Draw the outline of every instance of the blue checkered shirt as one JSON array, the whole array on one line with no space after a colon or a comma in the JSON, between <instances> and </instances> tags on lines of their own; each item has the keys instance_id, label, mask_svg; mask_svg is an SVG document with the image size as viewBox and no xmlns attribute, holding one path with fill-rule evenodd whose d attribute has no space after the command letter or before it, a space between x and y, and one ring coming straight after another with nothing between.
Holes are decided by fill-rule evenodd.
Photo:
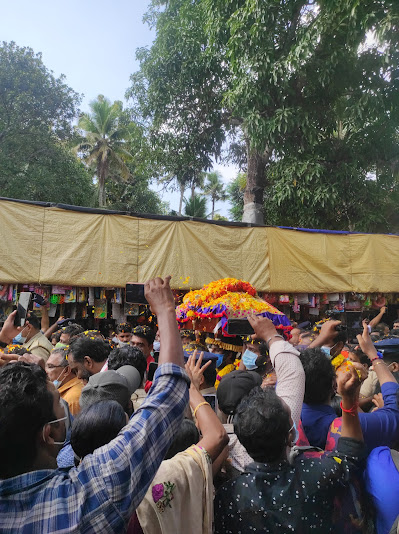
<instances>
[{"instance_id":1,"label":"blue checkered shirt","mask_svg":"<svg viewBox=\"0 0 399 534\"><path fill-rule=\"evenodd\" d=\"M143 498L163 459L179 427L188 398L188 378L184 370L174 364L163 364L156 371L153 385L145 401L117 437L109 444L98 449L91 455L86 456L78 468L35 471L0 481L0 532L25 534L64 533L113 533L125 531L126 523Z\"/></svg>"}]
</instances>

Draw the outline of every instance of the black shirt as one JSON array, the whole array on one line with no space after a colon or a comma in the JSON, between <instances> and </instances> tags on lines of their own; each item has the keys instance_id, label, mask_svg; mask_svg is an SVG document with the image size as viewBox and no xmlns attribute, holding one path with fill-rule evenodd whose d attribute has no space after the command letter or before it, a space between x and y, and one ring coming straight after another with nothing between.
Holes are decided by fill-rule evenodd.
<instances>
[{"instance_id":1,"label":"black shirt","mask_svg":"<svg viewBox=\"0 0 399 534\"><path fill-rule=\"evenodd\" d=\"M276 464L252 463L247 466L246 471L236 478L225 483L219 490L215 498L215 534L248 534L253 532L282 534L294 532L298 534L319 533L325 534L331 531L334 499L338 486L347 481L352 471L356 470L358 462L364 455L364 443L348 438L340 438L335 452L320 459L297 459L293 467L286 461Z\"/></svg>"}]
</instances>

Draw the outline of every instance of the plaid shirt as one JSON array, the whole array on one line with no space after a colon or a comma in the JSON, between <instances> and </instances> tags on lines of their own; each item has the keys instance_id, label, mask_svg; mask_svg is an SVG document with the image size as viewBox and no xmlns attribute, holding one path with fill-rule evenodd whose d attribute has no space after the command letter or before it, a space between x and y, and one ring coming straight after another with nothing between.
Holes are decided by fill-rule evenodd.
<instances>
[{"instance_id":1,"label":"plaid shirt","mask_svg":"<svg viewBox=\"0 0 399 534\"><path fill-rule=\"evenodd\" d=\"M113 441L97 450L91 455L86 456L78 468L35 471L0 481L0 532L25 534L62 533L105 533L124 532L126 523L144 496L160 465L179 427L188 399L188 378L183 369L173 364L163 364L156 371L152 389L142 406L132 417L129 423Z\"/></svg>"}]
</instances>

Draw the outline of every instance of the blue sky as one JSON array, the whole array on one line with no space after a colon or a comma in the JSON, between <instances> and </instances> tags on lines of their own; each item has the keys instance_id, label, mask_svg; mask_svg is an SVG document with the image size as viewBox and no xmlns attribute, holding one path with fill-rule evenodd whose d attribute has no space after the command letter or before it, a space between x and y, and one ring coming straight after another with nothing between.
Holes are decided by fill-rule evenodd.
<instances>
[{"instance_id":1,"label":"blue sky","mask_svg":"<svg viewBox=\"0 0 399 534\"><path fill-rule=\"evenodd\" d=\"M42 52L44 64L57 75L64 74L68 84L76 91L84 95L81 108L86 111L89 102L99 94L103 94L112 100L124 100L124 94L129 85L129 75L140 68L135 57L136 48L150 46L155 34L142 20L149 2L137 0L115 0L111 2L103 0L71 0L64 2L53 0L15 0L2 3L0 22L0 41L15 41L18 46L29 46L36 52ZM222 167L215 164L215 169L220 170L226 183L236 176L235 167ZM170 203L171 208L176 209L178 205L178 194L163 194L163 199ZM218 203L216 207L220 209L220 214L227 215L228 203Z\"/></svg>"}]
</instances>

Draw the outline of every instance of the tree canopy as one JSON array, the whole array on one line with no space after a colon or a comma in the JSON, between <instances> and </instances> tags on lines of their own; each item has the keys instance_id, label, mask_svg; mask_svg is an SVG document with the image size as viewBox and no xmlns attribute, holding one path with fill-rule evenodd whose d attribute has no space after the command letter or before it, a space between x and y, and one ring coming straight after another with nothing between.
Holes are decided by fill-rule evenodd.
<instances>
[{"instance_id":1,"label":"tree canopy","mask_svg":"<svg viewBox=\"0 0 399 534\"><path fill-rule=\"evenodd\" d=\"M398 26L398 7L393 0L338 1L260 0L172 0L166 1L153 0L147 21L158 31L153 47L138 52L140 71L132 76L131 97L137 113L148 126L154 146L160 148L165 168L178 169L210 168L212 158L220 157L223 142L238 139L245 145L246 157L243 165L247 175L244 202L243 218L247 221L285 224L284 217L295 225L370 230L392 229L395 196L397 191L398 131L398 52L394 45ZM382 213L369 215L376 206L382 207ZM243 154L240 149L233 151L235 155Z\"/></svg>"},{"instance_id":2,"label":"tree canopy","mask_svg":"<svg viewBox=\"0 0 399 534\"><path fill-rule=\"evenodd\" d=\"M80 96L66 85L64 77L55 78L51 72L44 66L40 54L35 54L32 49L18 46L14 43L3 42L0 47L0 190L2 196L26 199L69 203L74 204L91 204L92 186L91 181L82 164L70 153L68 144L73 138L72 120L76 116L80 100Z\"/></svg>"}]
</instances>

